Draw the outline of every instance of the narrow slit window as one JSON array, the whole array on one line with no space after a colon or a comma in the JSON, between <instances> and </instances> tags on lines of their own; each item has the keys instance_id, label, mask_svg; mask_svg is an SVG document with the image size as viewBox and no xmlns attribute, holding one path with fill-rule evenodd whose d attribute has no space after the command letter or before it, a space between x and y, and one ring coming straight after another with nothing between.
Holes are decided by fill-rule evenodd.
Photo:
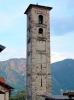
<instances>
[{"instance_id":1,"label":"narrow slit window","mask_svg":"<svg viewBox=\"0 0 74 100\"><path fill-rule=\"evenodd\" d=\"M39 15L39 24L43 24L43 16L41 15Z\"/></svg>"},{"instance_id":2,"label":"narrow slit window","mask_svg":"<svg viewBox=\"0 0 74 100\"><path fill-rule=\"evenodd\" d=\"M41 88L42 86L42 76L41 78Z\"/></svg>"},{"instance_id":3,"label":"narrow slit window","mask_svg":"<svg viewBox=\"0 0 74 100\"><path fill-rule=\"evenodd\" d=\"M41 88L42 86L42 74L41 76ZM42 63L41 65L41 75L42 73Z\"/></svg>"}]
</instances>

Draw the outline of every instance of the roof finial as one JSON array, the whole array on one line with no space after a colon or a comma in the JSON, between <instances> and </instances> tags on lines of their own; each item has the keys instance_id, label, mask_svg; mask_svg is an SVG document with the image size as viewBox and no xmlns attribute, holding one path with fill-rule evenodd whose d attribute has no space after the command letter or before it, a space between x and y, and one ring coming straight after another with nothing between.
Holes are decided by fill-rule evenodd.
<instances>
[{"instance_id":1,"label":"roof finial","mask_svg":"<svg viewBox=\"0 0 74 100\"><path fill-rule=\"evenodd\" d=\"M38 3L35 4L38 5Z\"/></svg>"}]
</instances>

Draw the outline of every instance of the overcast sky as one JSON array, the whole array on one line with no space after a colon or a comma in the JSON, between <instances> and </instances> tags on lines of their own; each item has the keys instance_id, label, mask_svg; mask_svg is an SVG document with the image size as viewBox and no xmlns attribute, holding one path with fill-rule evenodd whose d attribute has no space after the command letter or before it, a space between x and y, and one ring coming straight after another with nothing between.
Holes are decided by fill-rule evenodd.
<instances>
[{"instance_id":1,"label":"overcast sky","mask_svg":"<svg viewBox=\"0 0 74 100\"><path fill-rule=\"evenodd\" d=\"M49 6L53 7L53 8L50 14L51 14L50 18L51 34L51 62L54 62L68 58L72 58L74 59L74 26L74 0L0 0L0 44L1 44L7 47L6 48L1 54L0 52L0 60L6 60L12 58L17 58L26 57L26 15L24 15L24 12L30 3L36 4L37 3L41 5Z\"/></svg>"}]
</instances>

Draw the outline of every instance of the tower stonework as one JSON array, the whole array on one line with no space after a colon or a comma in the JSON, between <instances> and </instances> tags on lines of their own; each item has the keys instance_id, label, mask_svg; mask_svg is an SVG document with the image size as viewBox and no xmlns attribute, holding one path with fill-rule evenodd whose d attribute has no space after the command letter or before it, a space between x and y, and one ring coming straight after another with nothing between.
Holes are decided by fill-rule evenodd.
<instances>
[{"instance_id":1,"label":"tower stonework","mask_svg":"<svg viewBox=\"0 0 74 100\"><path fill-rule=\"evenodd\" d=\"M50 27L49 20L50 16L49 12L52 8L50 7L38 5L30 4L28 8L26 9L25 14L27 14L27 54L26 75L27 73L26 77L26 81L27 93L27 100L44 100L39 96L45 95L49 96L51 93L51 76L50 59L50 29L49 25Z\"/></svg>"}]
</instances>

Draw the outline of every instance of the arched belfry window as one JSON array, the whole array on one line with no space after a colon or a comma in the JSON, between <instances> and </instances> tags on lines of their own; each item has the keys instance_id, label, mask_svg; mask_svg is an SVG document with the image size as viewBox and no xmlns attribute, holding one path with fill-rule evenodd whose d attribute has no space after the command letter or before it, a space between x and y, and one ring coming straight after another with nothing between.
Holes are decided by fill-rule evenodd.
<instances>
[{"instance_id":1,"label":"arched belfry window","mask_svg":"<svg viewBox=\"0 0 74 100\"><path fill-rule=\"evenodd\" d=\"M43 24L43 16L41 15L39 15L39 24Z\"/></svg>"},{"instance_id":2,"label":"arched belfry window","mask_svg":"<svg viewBox=\"0 0 74 100\"><path fill-rule=\"evenodd\" d=\"M41 28L39 28L39 34L43 34L43 29Z\"/></svg>"}]
</instances>

